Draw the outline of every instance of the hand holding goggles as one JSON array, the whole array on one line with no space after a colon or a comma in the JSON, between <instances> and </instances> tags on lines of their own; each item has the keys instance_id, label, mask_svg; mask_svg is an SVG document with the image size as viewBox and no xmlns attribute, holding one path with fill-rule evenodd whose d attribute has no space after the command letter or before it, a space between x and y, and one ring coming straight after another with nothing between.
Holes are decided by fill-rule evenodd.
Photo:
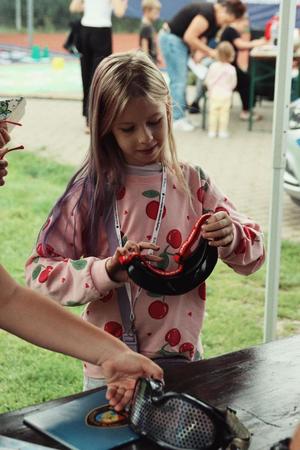
<instances>
[{"instance_id":1,"label":"hand holding goggles","mask_svg":"<svg viewBox=\"0 0 300 450\"><path fill-rule=\"evenodd\" d=\"M238 419L235 412L229 408L223 411L212 406L189 395L172 392L164 393L162 381L140 378L137 383L132 402L129 417L130 423L134 431L145 436L161 446L175 450L198 450L237 449L244 450L248 449L250 442L250 433Z\"/></svg>"},{"instance_id":2,"label":"hand holding goggles","mask_svg":"<svg viewBox=\"0 0 300 450\"><path fill-rule=\"evenodd\" d=\"M155 267L148 262L144 256L138 253L133 253L127 256L120 256L119 260L122 266L126 268L129 276L135 283L144 289L163 295L178 295L183 294L193 289L204 282L212 272L216 264L218 257L217 249L208 245L208 241L201 237L195 250L191 253L191 248L200 236L202 226L210 216L210 214L204 214L196 223L187 239L181 246L178 253L173 257L178 264L178 269L168 272Z\"/></svg>"}]
</instances>

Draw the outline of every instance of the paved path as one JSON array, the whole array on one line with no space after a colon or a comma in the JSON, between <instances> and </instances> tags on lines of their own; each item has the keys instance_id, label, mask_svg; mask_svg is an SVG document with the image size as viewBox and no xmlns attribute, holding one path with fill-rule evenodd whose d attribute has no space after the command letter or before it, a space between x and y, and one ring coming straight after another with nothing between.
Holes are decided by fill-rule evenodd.
<instances>
[{"instance_id":1,"label":"paved path","mask_svg":"<svg viewBox=\"0 0 300 450\"><path fill-rule=\"evenodd\" d=\"M259 110L264 116L264 120L255 124L252 132L247 132L247 124L238 120L239 106L236 98L237 105L233 106L231 121L232 136L228 139L209 139L200 127L191 133L176 132L176 137L180 158L203 166L206 170L215 180L219 186L232 200L240 210L255 218L267 232L268 226L269 207L271 192L272 164L271 131L272 103L264 102ZM68 100L48 100L28 99L26 114L23 122L24 126L16 131L16 139L21 141L27 149L61 162L78 165L83 159L89 143L89 137L83 133L84 123L81 116L81 102ZM300 208L293 204L288 196L284 193L284 210L282 232L284 238L300 241ZM200 123L201 116L197 115L190 118L196 123Z\"/></svg>"}]
</instances>

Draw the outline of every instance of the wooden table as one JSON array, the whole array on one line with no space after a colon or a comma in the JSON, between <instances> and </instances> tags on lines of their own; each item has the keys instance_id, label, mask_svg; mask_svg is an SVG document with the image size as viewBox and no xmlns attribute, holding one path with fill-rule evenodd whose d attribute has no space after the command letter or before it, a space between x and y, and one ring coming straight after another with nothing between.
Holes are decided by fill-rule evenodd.
<instances>
[{"instance_id":1,"label":"wooden table","mask_svg":"<svg viewBox=\"0 0 300 450\"><path fill-rule=\"evenodd\" d=\"M250 447L251 450L268 450L273 443L290 435L300 420L300 334L289 338L227 354L222 356L185 365L175 366L165 370L166 388L189 393L216 406L221 407L228 405L237 410L239 417L253 434ZM69 397L56 400L0 415L0 434L37 443L59 449L65 448L51 439L31 429L23 424L23 418L26 414L43 410L67 402L85 394L81 393ZM121 449L132 450L142 450L159 449L155 445L143 439L133 444L124 445Z\"/></svg>"},{"instance_id":2,"label":"wooden table","mask_svg":"<svg viewBox=\"0 0 300 450\"><path fill-rule=\"evenodd\" d=\"M278 46L266 45L259 47L253 48L250 53L250 81L249 104L250 113L249 117L248 128L251 132L253 124L253 109L255 101L256 89L259 84L269 83L274 92L275 82L276 59L278 52ZM300 71L298 70L297 91L298 96L300 96ZM299 50L296 50L293 57L295 61L300 61L300 55Z\"/></svg>"}]
</instances>

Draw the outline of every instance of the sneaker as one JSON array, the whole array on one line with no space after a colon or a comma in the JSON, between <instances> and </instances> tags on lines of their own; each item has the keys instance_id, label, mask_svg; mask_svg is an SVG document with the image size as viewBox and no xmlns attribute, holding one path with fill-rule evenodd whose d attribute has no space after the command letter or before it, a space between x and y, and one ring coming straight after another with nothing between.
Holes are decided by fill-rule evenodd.
<instances>
[{"instance_id":1,"label":"sneaker","mask_svg":"<svg viewBox=\"0 0 300 450\"><path fill-rule=\"evenodd\" d=\"M220 130L219 135L219 137L222 138L229 138L230 136L230 134L226 131L221 132Z\"/></svg>"},{"instance_id":2,"label":"sneaker","mask_svg":"<svg viewBox=\"0 0 300 450\"><path fill-rule=\"evenodd\" d=\"M199 106L198 102L193 102L192 104L188 106L188 112L191 114L197 114L201 113L201 108Z\"/></svg>"},{"instance_id":3,"label":"sneaker","mask_svg":"<svg viewBox=\"0 0 300 450\"><path fill-rule=\"evenodd\" d=\"M240 114L240 120L247 121L248 121L250 116L250 112L248 111L242 111ZM259 114L255 112L253 112L252 115L252 120L254 121L258 121L262 119L262 116Z\"/></svg>"},{"instance_id":4,"label":"sneaker","mask_svg":"<svg viewBox=\"0 0 300 450\"><path fill-rule=\"evenodd\" d=\"M187 119L183 117L183 118L176 120L173 123L173 128L174 130L183 131L190 132L188 131L193 131L195 128Z\"/></svg>"},{"instance_id":5,"label":"sneaker","mask_svg":"<svg viewBox=\"0 0 300 450\"><path fill-rule=\"evenodd\" d=\"M218 135L214 132L210 131L209 133L208 131L208 137L210 138L214 138Z\"/></svg>"}]
</instances>

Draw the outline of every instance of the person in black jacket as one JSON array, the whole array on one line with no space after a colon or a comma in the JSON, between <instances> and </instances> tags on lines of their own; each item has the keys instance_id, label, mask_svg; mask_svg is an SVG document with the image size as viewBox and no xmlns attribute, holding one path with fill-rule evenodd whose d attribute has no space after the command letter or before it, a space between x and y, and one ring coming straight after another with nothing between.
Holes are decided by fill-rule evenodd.
<instances>
[{"instance_id":1,"label":"person in black jacket","mask_svg":"<svg viewBox=\"0 0 300 450\"><path fill-rule=\"evenodd\" d=\"M242 110L240 114L240 120L249 120L249 103L250 97L249 93L250 87L250 73L239 66L237 57L239 50L248 50L266 44L266 40L264 38L248 41L242 38L241 34L248 26L248 18L244 16L225 28L220 37L220 41L227 41L233 45L236 57L232 63L236 69L237 75L237 87L236 89L239 93L242 104ZM258 120L262 117L255 113L252 115L253 120Z\"/></svg>"},{"instance_id":2,"label":"person in black jacket","mask_svg":"<svg viewBox=\"0 0 300 450\"><path fill-rule=\"evenodd\" d=\"M223 4L199 3L191 3L180 10L169 22L164 24L162 29L159 34L159 45L165 61L170 82L170 89L174 105L174 129L179 129L185 131L192 131L194 127L185 120L186 99L185 95L187 80L187 64L189 53L200 49L207 56L215 57L215 50L208 46L207 42L214 37L219 29L231 23L244 15L246 8L244 4L238 0L234 2L228 0Z\"/></svg>"}]
</instances>

